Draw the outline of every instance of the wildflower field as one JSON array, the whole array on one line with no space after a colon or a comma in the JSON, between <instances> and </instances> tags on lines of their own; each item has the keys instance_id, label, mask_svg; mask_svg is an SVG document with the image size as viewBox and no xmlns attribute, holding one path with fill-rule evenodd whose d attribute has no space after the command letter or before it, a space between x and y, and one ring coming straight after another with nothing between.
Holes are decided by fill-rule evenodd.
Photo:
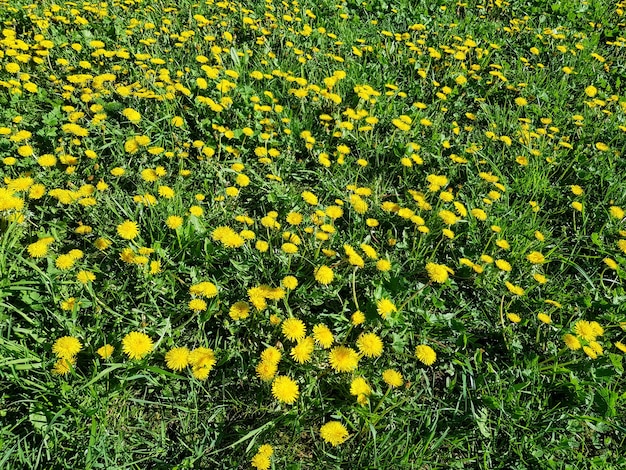
<instances>
[{"instance_id":1,"label":"wildflower field","mask_svg":"<svg viewBox=\"0 0 626 470\"><path fill-rule=\"evenodd\" d=\"M565 1L263 0L157 0L49 1L0 0L0 469L275 469L626 468L626 289L626 1Z\"/></svg>"}]
</instances>

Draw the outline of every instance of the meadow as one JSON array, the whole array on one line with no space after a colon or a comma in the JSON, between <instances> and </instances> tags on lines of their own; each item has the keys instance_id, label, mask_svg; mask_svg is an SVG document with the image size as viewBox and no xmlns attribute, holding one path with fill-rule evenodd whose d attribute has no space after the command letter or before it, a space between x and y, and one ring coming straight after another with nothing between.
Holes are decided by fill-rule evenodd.
<instances>
[{"instance_id":1,"label":"meadow","mask_svg":"<svg viewBox=\"0 0 626 470\"><path fill-rule=\"evenodd\" d=\"M626 1L515 1L307 0L223 1L159 0L50 1L0 1L0 469L467 469L626 469L626 381L624 377L626 335Z\"/></svg>"}]
</instances>

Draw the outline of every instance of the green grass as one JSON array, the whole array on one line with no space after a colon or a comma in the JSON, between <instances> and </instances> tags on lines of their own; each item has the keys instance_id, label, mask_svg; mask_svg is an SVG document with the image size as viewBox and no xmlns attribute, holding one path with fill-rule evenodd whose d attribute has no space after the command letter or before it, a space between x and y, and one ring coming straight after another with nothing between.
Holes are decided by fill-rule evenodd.
<instances>
[{"instance_id":1,"label":"green grass","mask_svg":"<svg viewBox=\"0 0 626 470\"><path fill-rule=\"evenodd\" d=\"M626 46L623 2L414 2L410 1L286 2L28 2L0 0L0 381L0 468L177 469L250 468L262 444L273 446L272 458L259 468L391 468L624 469L626 395L624 389L626 241L624 173ZM303 320L308 336L319 323L331 329L335 344L356 349L361 333L376 333L385 348L379 357L361 356L356 370L336 373L320 343L300 364L278 322L293 317ZM271 345L283 353L276 372L296 380L299 394L292 404L278 400L256 371L262 352ZM205 379L190 365L176 371L165 357L174 347L211 348L216 359ZM133 331L146 333L153 346L140 360L125 354L123 339ZM197 311L190 309L191 286L211 281L219 292ZM58 338L76 337L82 346L66 369L59 365ZM349 437L335 447L319 431L329 421L341 421ZM255 287L280 288L286 275L297 278L297 288L266 292L266 306L254 298ZM250 238L223 243L213 235L224 225ZM404 385L392 389L381 378L387 368L401 372ZM138 236L126 240L116 228L126 220L137 222ZM364 377L372 392L359 398L351 393L352 380ZM317 267L330 266L335 278L326 286L314 278ZM230 306L243 301L251 306L248 318L233 319ZM437 354L434 363L416 358L416 346L427 345ZM380 300L389 299L398 311L382 318ZM166 226L169 215L184 218L176 230ZM106 343L116 348L108 359L97 352ZM304 216L299 226L286 221L292 211ZM527 256L539 251L546 261L532 264ZM342 216L329 217L328 207L341 206ZM128 120L128 107L142 115L138 122ZM379 259L390 260L391 270L377 269ZM313 191L318 203L308 203L302 192ZM135 145L138 136L147 136L147 145ZM433 176L442 176L440 187L432 187ZM439 264L439 276L425 269ZM365 322L352 320L359 309ZM65 267L64 254L75 254Z\"/></svg>"}]
</instances>

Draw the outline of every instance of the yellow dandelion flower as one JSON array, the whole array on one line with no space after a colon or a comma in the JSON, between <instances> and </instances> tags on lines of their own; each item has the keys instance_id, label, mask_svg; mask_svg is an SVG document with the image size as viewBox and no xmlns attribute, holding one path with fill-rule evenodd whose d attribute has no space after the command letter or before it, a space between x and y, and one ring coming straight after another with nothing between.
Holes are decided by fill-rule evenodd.
<instances>
[{"instance_id":1,"label":"yellow dandelion flower","mask_svg":"<svg viewBox=\"0 0 626 470\"><path fill-rule=\"evenodd\" d=\"M516 323L516 324L521 322L521 318L518 314L514 313L507 313L507 317L511 322Z\"/></svg>"},{"instance_id":2,"label":"yellow dandelion flower","mask_svg":"<svg viewBox=\"0 0 626 470\"><path fill-rule=\"evenodd\" d=\"M380 337L374 333L364 333L357 339L356 344L361 354L367 357L378 357L382 355L383 349L383 343Z\"/></svg>"},{"instance_id":3,"label":"yellow dandelion flower","mask_svg":"<svg viewBox=\"0 0 626 470\"><path fill-rule=\"evenodd\" d=\"M200 299L193 299L189 301L188 306L189 309L195 312L199 312L204 311L207 309L207 304L204 300Z\"/></svg>"},{"instance_id":4,"label":"yellow dandelion flower","mask_svg":"<svg viewBox=\"0 0 626 470\"><path fill-rule=\"evenodd\" d=\"M341 444L347 440L349 436L349 434L347 430L341 422L335 421L330 421L323 425L320 429L320 435L325 442L330 444L335 447Z\"/></svg>"},{"instance_id":5,"label":"yellow dandelion flower","mask_svg":"<svg viewBox=\"0 0 626 470\"><path fill-rule=\"evenodd\" d=\"M190 352L187 347L175 347L170 350L165 354L165 358L166 364L168 368L176 371L180 371L187 367L189 363L189 358Z\"/></svg>"},{"instance_id":6,"label":"yellow dandelion flower","mask_svg":"<svg viewBox=\"0 0 626 470\"><path fill-rule=\"evenodd\" d=\"M82 349L82 345L80 341L76 338L71 336L65 336L56 340L52 347L52 352L56 354L58 358L65 359L70 359L74 357Z\"/></svg>"},{"instance_id":7,"label":"yellow dandelion flower","mask_svg":"<svg viewBox=\"0 0 626 470\"><path fill-rule=\"evenodd\" d=\"M127 220L117 226L117 231L118 235L124 239L129 240L136 238L139 234L139 228L137 223L133 221Z\"/></svg>"},{"instance_id":8,"label":"yellow dandelion flower","mask_svg":"<svg viewBox=\"0 0 626 470\"><path fill-rule=\"evenodd\" d=\"M57 375L65 375L69 373L71 369L76 363L76 359L74 356L68 359L66 358L60 358L54 365L52 372Z\"/></svg>"},{"instance_id":9,"label":"yellow dandelion flower","mask_svg":"<svg viewBox=\"0 0 626 470\"><path fill-rule=\"evenodd\" d=\"M617 206L612 206L609 208L609 212L612 218L619 219L623 219L625 215L625 212L621 207Z\"/></svg>"},{"instance_id":10,"label":"yellow dandelion flower","mask_svg":"<svg viewBox=\"0 0 626 470\"><path fill-rule=\"evenodd\" d=\"M382 272L386 272L390 270L392 266L390 261L386 259L381 259L377 261L376 266L377 269Z\"/></svg>"},{"instance_id":11,"label":"yellow dandelion flower","mask_svg":"<svg viewBox=\"0 0 626 470\"><path fill-rule=\"evenodd\" d=\"M266 362L271 364L275 364L277 365L280 361L282 356L280 351L275 347L270 346L265 349L261 354L261 358L262 362Z\"/></svg>"},{"instance_id":12,"label":"yellow dandelion flower","mask_svg":"<svg viewBox=\"0 0 626 470\"><path fill-rule=\"evenodd\" d=\"M281 284L287 289L291 290L295 289L298 285L298 281L296 277L292 276L287 276L282 279Z\"/></svg>"},{"instance_id":13,"label":"yellow dandelion flower","mask_svg":"<svg viewBox=\"0 0 626 470\"><path fill-rule=\"evenodd\" d=\"M211 348L203 347L197 347L189 353L189 363L192 367L192 373L195 378L199 380L205 380L216 363L216 360L214 352Z\"/></svg>"},{"instance_id":14,"label":"yellow dandelion flower","mask_svg":"<svg viewBox=\"0 0 626 470\"><path fill-rule=\"evenodd\" d=\"M599 331L594 327L590 321L580 320L575 323L573 327L573 331L581 338L587 341L594 341L598 335L597 332Z\"/></svg>"},{"instance_id":15,"label":"yellow dandelion flower","mask_svg":"<svg viewBox=\"0 0 626 470\"><path fill-rule=\"evenodd\" d=\"M509 291L510 292L515 295L522 296L525 294L525 290L521 287L513 284L506 280L505 285Z\"/></svg>"},{"instance_id":16,"label":"yellow dandelion flower","mask_svg":"<svg viewBox=\"0 0 626 470\"><path fill-rule=\"evenodd\" d=\"M297 399L299 395L299 386L294 380L286 376L278 376L274 378L272 385L272 395L279 401L288 404L293 404Z\"/></svg>"},{"instance_id":17,"label":"yellow dandelion flower","mask_svg":"<svg viewBox=\"0 0 626 470\"><path fill-rule=\"evenodd\" d=\"M428 366L431 366L435 362L437 357L436 353L430 346L421 344L417 346L415 351L415 355L419 361Z\"/></svg>"},{"instance_id":18,"label":"yellow dandelion flower","mask_svg":"<svg viewBox=\"0 0 626 470\"><path fill-rule=\"evenodd\" d=\"M317 282L323 285L327 285L331 283L334 278L334 274L331 268L325 265L322 265L315 270L314 276Z\"/></svg>"},{"instance_id":19,"label":"yellow dandelion flower","mask_svg":"<svg viewBox=\"0 0 626 470\"><path fill-rule=\"evenodd\" d=\"M184 221L182 217L174 215L170 215L166 220L165 223L167 227L173 230L179 229L178 228L182 225Z\"/></svg>"},{"instance_id":20,"label":"yellow dandelion flower","mask_svg":"<svg viewBox=\"0 0 626 470\"><path fill-rule=\"evenodd\" d=\"M402 374L395 370L392 369L388 369L383 372L382 377L383 375L383 380L388 386L392 388L396 388L402 386L404 382L403 379Z\"/></svg>"},{"instance_id":21,"label":"yellow dandelion flower","mask_svg":"<svg viewBox=\"0 0 626 470\"><path fill-rule=\"evenodd\" d=\"M596 359L598 356L598 355L594 349L589 346L583 346L582 348L586 355L592 359Z\"/></svg>"},{"instance_id":22,"label":"yellow dandelion flower","mask_svg":"<svg viewBox=\"0 0 626 470\"><path fill-rule=\"evenodd\" d=\"M540 264L545 262L545 258L544 255L539 252L535 251L533 251L526 256L526 258L530 263L535 264Z\"/></svg>"},{"instance_id":23,"label":"yellow dandelion flower","mask_svg":"<svg viewBox=\"0 0 626 470\"><path fill-rule=\"evenodd\" d=\"M268 382L273 380L277 372L278 368L277 364L265 361L261 361L255 368L256 375L264 382Z\"/></svg>"},{"instance_id":24,"label":"yellow dandelion flower","mask_svg":"<svg viewBox=\"0 0 626 470\"><path fill-rule=\"evenodd\" d=\"M358 353L352 349L344 346L337 346L330 351L329 356L329 362L332 368L337 372L349 372L354 370L358 367L359 357Z\"/></svg>"},{"instance_id":25,"label":"yellow dandelion flower","mask_svg":"<svg viewBox=\"0 0 626 470\"><path fill-rule=\"evenodd\" d=\"M111 357L114 351L114 347L113 346L109 344L105 344L105 345L101 347L97 350L97 354L103 359L105 360Z\"/></svg>"},{"instance_id":26,"label":"yellow dandelion flower","mask_svg":"<svg viewBox=\"0 0 626 470\"><path fill-rule=\"evenodd\" d=\"M301 364L311 361L311 357L314 350L314 346L315 342L313 337L306 337L298 342L297 345L292 348L290 354L293 359L297 362Z\"/></svg>"},{"instance_id":27,"label":"yellow dandelion flower","mask_svg":"<svg viewBox=\"0 0 626 470\"><path fill-rule=\"evenodd\" d=\"M250 306L247 302L243 301L238 301L230 307L229 312L229 317L235 321L241 320L247 318L249 315L250 310Z\"/></svg>"},{"instance_id":28,"label":"yellow dandelion flower","mask_svg":"<svg viewBox=\"0 0 626 470\"><path fill-rule=\"evenodd\" d=\"M258 470L268 470L271 465L271 461L270 456L262 453L258 453L253 456L250 465Z\"/></svg>"},{"instance_id":29,"label":"yellow dandelion flower","mask_svg":"<svg viewBox=\"0 0 626 470\"><path fill-rule=\"evenodd\" d=\"M564 335L563 339L567 347L571 350L576 350L581 349L582 345L579 339L575 336L571 334L567 334L565 335Z\"/></svg>"},{"instance_id":30,"label":"yellow dandelion flower","mask_svg":"<svg viewBox=\"0 0 626 470\"><path fill-rule=\"evenodd\" d=\"M355 312L354 312L351 317L351 321L353 326L357 326L362 324L365 322L366 318L364 313L359 310Z\"/></svg>"},{"instance_id":31,"label":"yellow dandelion flower","mask_svg":"<svg viewBox=\"0 0 626 470\"><path fill-rule=\"evenodd\" d=\"M397 311L397 307L395 305L390 299L384 298L377 302L377 311L380 316L384 319L392 313Z\"/></svg>"},{"instance_id":32,"label":"yellow dandelion flower","mask_svg":"<svg viewBox=\"0 0 626 470\"><path fill-rule=\"evenodd\" d=\"M350 388L350 394L356 396L362 395L366 395L366 396L370 395L372 391L370 386L367 382L364 377L357 377L352 380Z\"/></svg>"},{"instance_id":33,"label":"yellow dandelion flower","mask_svg":"<svg viewBox=\"0 0 626 470\"><path fill-rule=\"evenodd\" d=\"M447 281L449 276L450 270L447 266L430 262L426 264L426 270L430 280L441 284Z\"/></svg>"},{"instance_id":34,"label":"yellow dandelion flower","mask_svg":"<svg viewBox=\"0 0 626 470\"><path fill-rule=\"evenodd\" d=\"M192 285L189 290L190 294L207 298L215 298L218 294L218 289L216 285L208 281L204 281L197 284Z\"/></svg>"},{"instance_id":35,"label":"yellow dandelion flower","mask_svg":"<svg viewBox=\"0 0 626 470\"><path fill-rule=\"evenodd\" d=\"M552 322L552 320L550 316L542 312L541 312L537 314L537 316L538 320L546 324L551 324Z\"/></svg>"},{"instance_id":36,"label":"yellow dandelion flower","mask_svg":"<svg viewBox=\"0 0 626 470\"><path fill-rule=\"evenodd\" d=\"M315 340L322 348L327 349L331 347L334 341L333 335L330 329L326 325L322 324L318 324L313 327L313 336Z\"/></svg>"},{"instance_id":37,"label":"yellow dandelion flower","mask_svg":"<svg viewBox=\"0 0 626 470\"><path fill-rule=\"evenodd\" d=\"M150 337L146 333L134 331L127 334L122 340L123 352L131 359L141 359L151 352L153 348L153 343Z\"/></svg>"},{"instance_id":38,"label":"yellow dandelion flower","mask_svg":"<svg viewBox=\"0 0 626 470\"><path fill-rule=\"evenodd\" d=\"M306 327L302 320L295 318L287 318L283 323L282 328L282 332L285 337L291 341L299 341L303 339L306 335Z\"/></svg>"},{"instance_id":39,"label":"yellow dandelion flower","mask_svg":"<svg viewBox=\"0 0 626 470\"><path fill-rule=\"evenodd\" d=\"M318 199L316 195L309 191L304 191L301 195L304 201L309 204L312 205L317 205L318 203Z\"/></svg>"},{"instance_id":40,"label":"yellow dandelion flower","mask_svg":"<svg viewBox=\"0 0 626 470\"><path fill-rule=\"evenodd\" d=\"M28 245L27 250L31 258L40 258L45 256L48 252L48 244L38 241Z\"/></svg>"},{"instance_id":41,"label":"yellow dandelion flower","mask_svg":"<svg viewBox=\"0 0 626 470\"><path fill-rule=\"evenodd\" d=\"M64 254L59 256L58 256L55 262L56 267L60 269L61 270L67 270L71 268L74 264L76 259L69 254Z\"/></svg>"},{"instance_id":42,"label":"yellow dandelion flower","mask_svg":"<svg viewBox=\"0 0 626 470\"><path fill-rule=\"evenodd\" d=\"M96 278L96 277L93 273L89 271L81 270L77 275L77 280L83 284L88 284L89 282L93 282Z\"/></svg>"}]
</instances>

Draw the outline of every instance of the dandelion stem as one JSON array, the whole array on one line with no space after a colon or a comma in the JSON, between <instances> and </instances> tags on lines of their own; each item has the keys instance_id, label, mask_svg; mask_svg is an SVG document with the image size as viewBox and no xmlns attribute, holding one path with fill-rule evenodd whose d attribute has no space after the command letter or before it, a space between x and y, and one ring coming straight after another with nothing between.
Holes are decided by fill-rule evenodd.
<instances>
[{"instance_id":1,"label":"dandelion stem","mask_svg":"<svg viewBox=\"0 0 626 470\"><path fill-rule=\"evenodd\" d=\"M357 298L356 291L356 272L358 268L358 267L355 266L353 270L352 277L352 288L353 300L355 304L356 310L360 310Z\"/></svg>"},{"instance_id":2,"label":"dandelion stem","mask_svg":"<svg viewBox=\"0 0 626 470\"><path fill-rule=\"evenodd\" d=\"M417 296L426 286L430 285L430 283L428 284L424 284L411 295L406 301L401 304L398 310L399 312L403 310L405 306Z\"/></svg>"}]
</instances>

